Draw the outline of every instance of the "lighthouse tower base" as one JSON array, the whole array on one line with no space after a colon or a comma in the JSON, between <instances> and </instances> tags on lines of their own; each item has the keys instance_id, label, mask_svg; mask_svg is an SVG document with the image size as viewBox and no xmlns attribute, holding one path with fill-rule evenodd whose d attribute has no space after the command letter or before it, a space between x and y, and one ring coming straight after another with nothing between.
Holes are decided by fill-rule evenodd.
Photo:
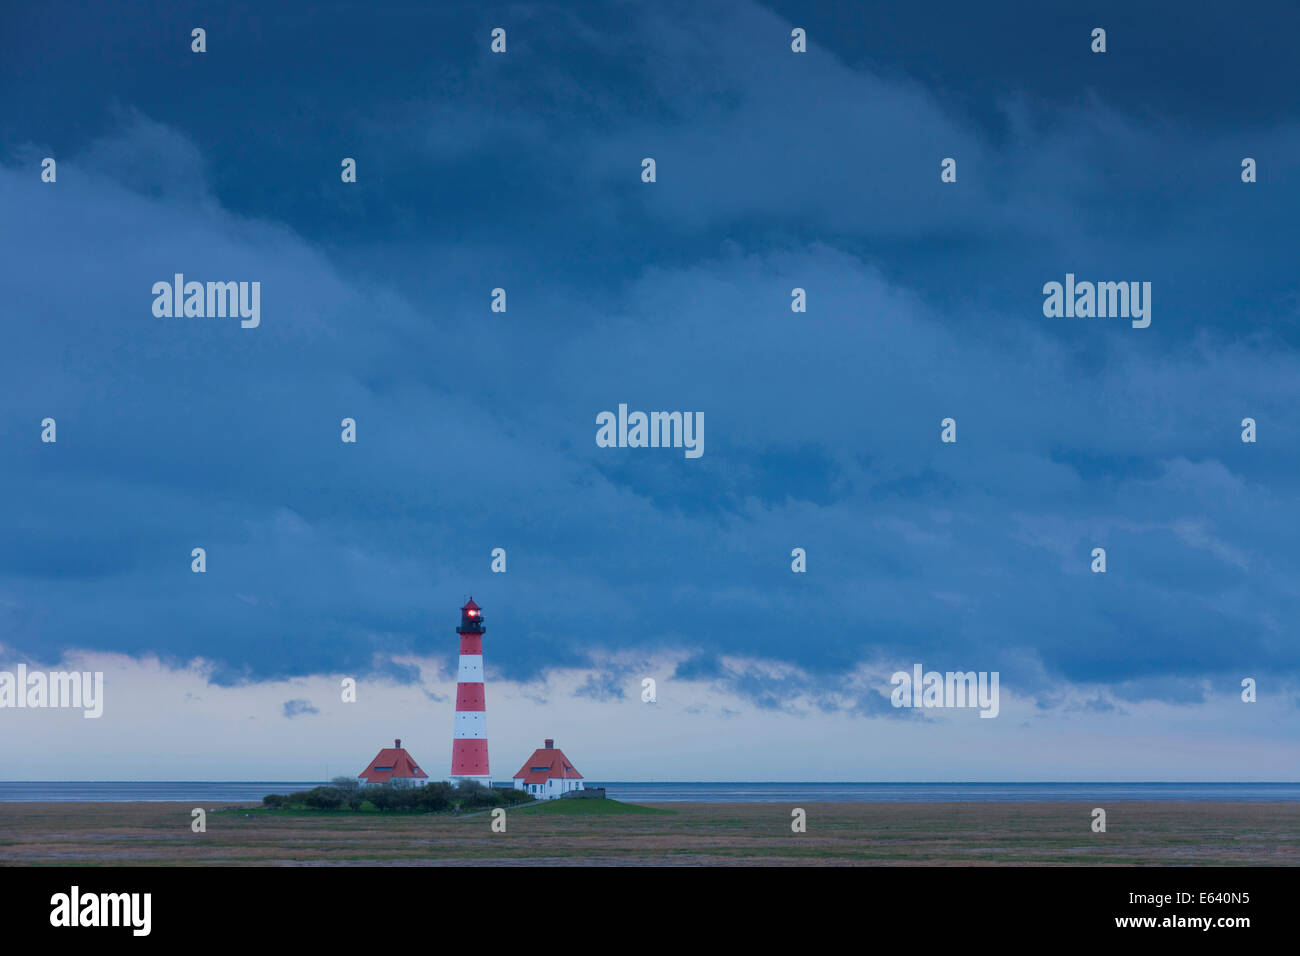
<instances>
[{"instance_id":1,"label":"lighthouse tower base","mask_svg":"<svg viewBox=\"0 0 1300 956\"><path fill-rule=\"evenodd\" d=\"M490 776L453 776L450 780L453 786L460 787L464 782L469 781L477 782L486 788L491 788L492 782Z\"/></svg>"}]
</instances>

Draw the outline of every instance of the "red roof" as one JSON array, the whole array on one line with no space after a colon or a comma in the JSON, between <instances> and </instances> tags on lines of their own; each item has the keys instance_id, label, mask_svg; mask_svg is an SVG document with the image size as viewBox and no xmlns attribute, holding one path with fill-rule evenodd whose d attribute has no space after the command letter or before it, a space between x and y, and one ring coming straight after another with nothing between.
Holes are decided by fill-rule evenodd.
<instances>
[{"instance_id":1,"label":"red roof","mask_svg":"<svg viewBox=\"0 0 1300 956\"><path fill-rule=\"evenodd\" d=\"M358 776L368 783L382 783L397 779L427 779L427 774L418 767L407 751L399 746L384 748ZM400 739L394 743L400 745Z\"/></svg>"},{"instance_id":2,"label":"red roof","mask_svg":"<svg viewBox=\"0 0 1300 956\"><path fill-rule=\"evenodd\" d=\"M463 611L476 610L482 610L473 600L471 596L466 604L462 608Z\"/></svg>"},{"instance_id":3,"label":"red roof","mask_svg":"<svg viewBox=\"0 0 1300 956\"><path fill-rule=\"evenodd\" d=\"M582 775L574 767L562 751L552 746L537 749L515 775L513 779L523 778L525 784L539 784L553 778L562 779L581 779Z\"/></svg>"}]
</instances>

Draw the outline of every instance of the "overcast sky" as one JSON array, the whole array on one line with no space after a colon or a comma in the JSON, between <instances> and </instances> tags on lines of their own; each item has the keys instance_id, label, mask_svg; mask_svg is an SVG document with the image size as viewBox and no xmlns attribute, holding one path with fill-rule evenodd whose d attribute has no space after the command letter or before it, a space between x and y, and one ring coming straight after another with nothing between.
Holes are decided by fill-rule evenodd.
<instances>
[{"instance_id":1,"label":"overcast sky","mask_svg":"<svg viewBox=\"0 0 1300 956\"><path fill-rule=\"evenodd\" d=\"M1300 762L1300 551L1300 311L1296 267L1300 164L1294 5L1107 6L1056 16L1039 5L851 5L666 3L198 5L168 1L121 12L53 2L0 13L0 665L104 670L104 716L0 709L0 777L15 779L302 779L358 770L396 736L435 777L449 763L459 607L471 593L483 608L492 776L504 780L550 735L590 780L1295 780ZM889 674L914 666L1000 672L1000 715L891 707ZM705 451L596 447L596 415L619 407L704 413ZM1042 286L1066 277L1152 283L1151 320L1044 318ZM186 280L261 282L261 322L154 316L152 284ZM339 700L345 676L361 682L356 705ZM1107 27L1107 53L1089 52L1094 26ZM507 53L488 51L493 27L507 29ZM942 158L957 159L957 183L940 183ZM207 29L207 53L191 53L191 28ZM1258 161L1258 183L1241 182L1242 157ZM507 573L490 572L491 549L507 549ZM791 52L792 28L807 29L808 53ZM340 182L342 158L356 158L357 183ZM207 573L191 573L192 548L206 548ZM1093 548L1106 548L1106 574L1089 571ZM357 443L340 441L342 418L357 420ZM1258 442L1241 442L1242 418L1257 420ZM807 313L791 312L792 288L807 290ZM45 156L57 159L57 183L40 181ZM945 417L957 420L957 443L939 441ZM642 678L656 678L657 702L641 702ZM791 572L794 547L807 549L807 573ZM1245 677L1258 681L1258 702L1239 699ZM657 182L641 182L642 158L656 159ZM45 417L57 420L57 443L40 441ZM495 287L507 289L507 312L489 309Z\"/></svg>"}]
</instances>

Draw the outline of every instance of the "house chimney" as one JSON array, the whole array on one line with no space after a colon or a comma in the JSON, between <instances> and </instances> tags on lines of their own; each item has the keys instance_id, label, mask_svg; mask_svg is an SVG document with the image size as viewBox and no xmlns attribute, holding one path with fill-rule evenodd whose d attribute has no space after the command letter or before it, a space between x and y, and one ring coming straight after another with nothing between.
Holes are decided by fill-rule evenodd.
<instances>
[{"instance_id":1,"label":"house chimney","mask_svg":"<svg viewBox=\"0 0 1300 956\"><path fill-rule=\"evenodd\" d=\"M401 747L401 742L400 738L396 739L395 740L395 748L400 749Z\"/></svg>"},{"instance_id":2,"label":"house chimney","mask_svg":"<svg viewBox=\"0 0 1300 956\"><path fill-rule=\"evenodd\" d=\"M553 745L554 743L553 739L545 739L545 749L553 749Z\"/></svg>"}]
</instances>

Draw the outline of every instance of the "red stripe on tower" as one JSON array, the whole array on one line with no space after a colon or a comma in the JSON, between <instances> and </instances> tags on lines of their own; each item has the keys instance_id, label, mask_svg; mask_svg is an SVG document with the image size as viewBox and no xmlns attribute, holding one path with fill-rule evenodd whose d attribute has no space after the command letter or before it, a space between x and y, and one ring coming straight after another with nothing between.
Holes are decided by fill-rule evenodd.
<instances>
[{"instance_id":1,"label":"red stripe on tower","mask_svg":"<svg viewBox=\"0 0 1300 956\"><path fill-rule=\"evenodd\" d=\"M472 711L485 712L485 704L484 683L458 683L456 710L458 712Z\"/></svg>"},{"instance_id":2,"label":"red stripe on tower","mask_svg":"<svg viewBox=\"0 0 1300 956\"><path fill-rule=\"evenodd\" d=\"M486 728L486 706L482 650L483 620L481 610L471 598L462 609L462 620L457 632L460 636L460 648L458 680L451 773L452 781L458 784L464 779L471 779L490 787L490 777Z\"/></svg>"}]
</instances>

